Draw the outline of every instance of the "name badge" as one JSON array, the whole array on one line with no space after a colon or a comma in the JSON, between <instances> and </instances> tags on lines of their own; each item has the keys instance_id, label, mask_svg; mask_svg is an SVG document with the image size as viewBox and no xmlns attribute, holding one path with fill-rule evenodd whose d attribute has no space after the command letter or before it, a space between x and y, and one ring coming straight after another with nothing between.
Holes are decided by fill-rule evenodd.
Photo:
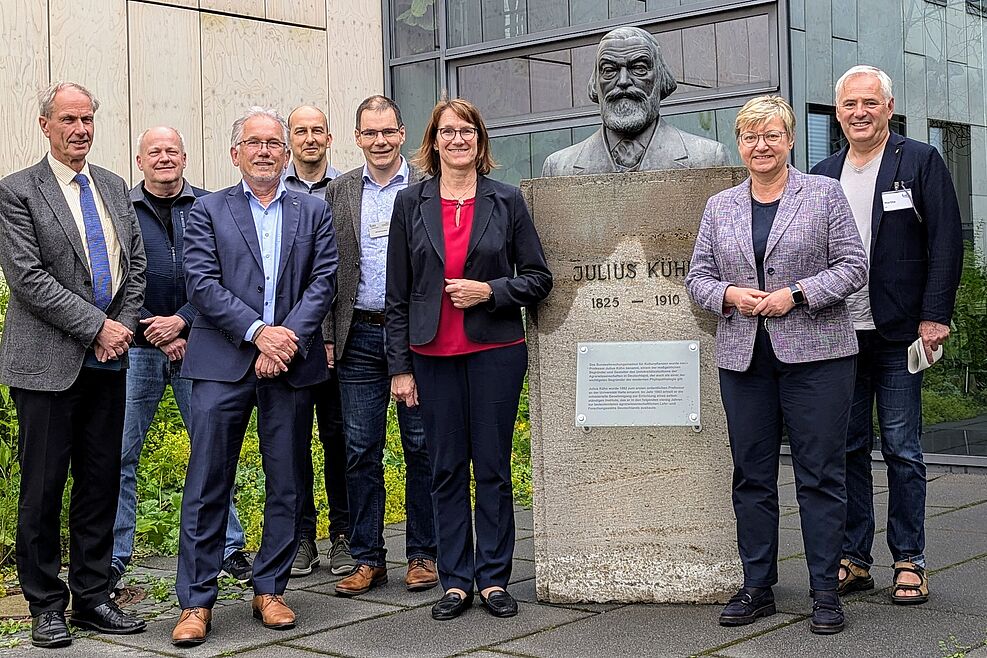
<instances>
[{"instance_id":1,"label":"name badge","mask_svg":"<svg viewBox=\"0 0 987 658\"><path fill-rule=\"evenodd\" d=\"M900 189L896 190L888 191L882 193L883 210L886 212L907 209L913 209L913 205L909 191L905 189Z\"/></svg>"},{"instance_id":2,"label":"name badge","mask_svg":"<svg viewBox=\"0 0 987 658\"><path fill-rule=\"evenodd\" d=\"M370 238L377 239L389 236L389 221L382 221L380 222L375 222L370 224L369 231Z\"/></svg>"}]
</instances>

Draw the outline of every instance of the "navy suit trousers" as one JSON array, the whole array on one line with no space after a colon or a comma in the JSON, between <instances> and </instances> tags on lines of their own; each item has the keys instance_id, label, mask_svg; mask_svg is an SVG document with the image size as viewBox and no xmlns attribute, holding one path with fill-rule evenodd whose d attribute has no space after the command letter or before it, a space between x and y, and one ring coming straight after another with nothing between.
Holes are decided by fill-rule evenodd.
<instances>
[{"instance_id":1,"label":"navy suit trousers","mask_svg":"<svg viewBox=\"0 0 987 658\"><path fill-rule=\"evenodd\" d=\"M513 434L522 384L527 367L527 346L523 343L459 356L436 357L413 354L413 364L432 472L431 491L438 551L437 566L443 589L456 588L472 592L474 581L479 591L494 586L507 587L510 578L515 540L511 461ZM475 553L470 503L470 464L475 478Z\"/></svg>"},{"instance_id":2,"label":"navy suit trousers","mask_svg":"<svg viewBox=\"0 0 987 658\"><path fill-rule=\"evenodd\" d=\"M720 368L719 377L734 465L733 501L737 522L738 546L745 573L745 587L768 587L777 583L778 533L779 516L778 487L779 452L783 427L787 429L794 469L803 540L813 590L836 590L846 516L845 449L855 370L855 356L793 364L779 362L772 348L766 330L758 328L751 365L744 373Z\"/></svg>"},{"instance_id":3,"label":"navy suit trousers","mask_svg":"<svg viewBox=\"0 0 987 658\"><path fill-rule=\"evenodd\" d=\"M213 607L218 594L217 580L222 567L229 502L243 440L253 408L257 407L257 428L264 471L266 496L262 542L253 564L253 586L256 594L283 594L289 578L291 564L296 554L306 481L304 464L310 449L314 399L312 387L293 388L282 379L258 379L252 371L244 379L233 383L199 380L193 381L191 407L194 419L191 452L182 505L179 559L176 589L181 607Z\"/></svg>"}]
</instances>

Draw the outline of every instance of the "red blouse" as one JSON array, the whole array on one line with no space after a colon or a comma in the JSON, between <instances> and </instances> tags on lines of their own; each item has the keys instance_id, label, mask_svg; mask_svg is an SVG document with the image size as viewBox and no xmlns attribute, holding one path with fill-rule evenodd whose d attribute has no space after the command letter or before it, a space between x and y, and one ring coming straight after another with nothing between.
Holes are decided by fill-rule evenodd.
<instances>
[{"instance_id":1,"label":"red blouse","mask_svg":"<svg viewBox=\"0 0 987 658\"><path fill-rule=\"evenodd\" d=\"M470 340L466 334L464 326L464 309L459 309L454 306L448 294L443 294L437 331L434 339L425 345L411 346L411 350L419 354L430 356L452 356L472 353L522 343L525 339L515 341L496 343L480 343ZM460 223L458 227L455 220L457 201L442 198L442 220L445 250L444 276L448 279L464 279L464 269L471 232L474 213L475 199L464 200L460 212Z\"/></svg>"}]
</instances>

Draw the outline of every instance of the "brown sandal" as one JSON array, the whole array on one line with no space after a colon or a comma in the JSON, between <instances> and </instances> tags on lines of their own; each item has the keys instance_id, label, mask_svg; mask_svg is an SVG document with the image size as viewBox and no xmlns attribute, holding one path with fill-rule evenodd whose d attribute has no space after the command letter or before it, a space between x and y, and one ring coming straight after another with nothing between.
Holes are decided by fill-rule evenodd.
<instances>
[{"instance_id":1,"label":"brown sandal","mask_svg":"<svg viewBox=\"0 0 987 658\"><path fill-rule=\"evenodd\" d=\"M874 580L867 569L856 564L844 557L840 562L840 567L846 570L846 575L839 579L837 590L838 595L843 596L859 591L872 590L875 586Z\"/></svg>"},{"instance_id":2,"label":"brown sandal","mask_svg":"<svg viewBox=\"0 0 987 658\"><path fill-rule=\"evenodd\" d=\"M894 562L894 582L891 597L893 603L899 605L913 605L925 603L929 598L928 580L924 569L910 561L905 560ZM904 572L915 573L920 579L920 583L916 584L898 582L899 575ZM920 592L915 596L904 596L902 592L914 592Z\"/></svg>"}]
</instances>

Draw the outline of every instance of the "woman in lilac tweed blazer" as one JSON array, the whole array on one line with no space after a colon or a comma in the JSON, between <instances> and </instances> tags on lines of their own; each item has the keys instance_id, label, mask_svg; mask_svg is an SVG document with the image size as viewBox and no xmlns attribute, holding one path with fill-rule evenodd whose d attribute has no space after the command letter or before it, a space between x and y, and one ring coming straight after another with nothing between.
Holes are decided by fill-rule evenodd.
<instances>
[{"instance_id":1,"label":"woman in lilac tweed blazer","mask_svg":"<svg viewBox=\"0 0 987 658\"><path fill-rule=\"evenodd\" d=\"M734 465L733 500L738 528L738 548L744 568L744 585L721 612L720 625L741 626L776 613L772 587L777 582L779 449L784 426L791 446L813 606L809 629L816 633L838 633L844 628L844 615L836 590L846 512L844 453L857 350L854 329L844 299L866 283L866 255L849 206L838 180L803 174L787 163L794 140L794 115L788 103L776 95L751 99L738 114L735 127L740 155L751 175L745 182L710 198L703 216L686 285L693 302L718 317L715 352Z\"/></svg>"}]
</instances>

